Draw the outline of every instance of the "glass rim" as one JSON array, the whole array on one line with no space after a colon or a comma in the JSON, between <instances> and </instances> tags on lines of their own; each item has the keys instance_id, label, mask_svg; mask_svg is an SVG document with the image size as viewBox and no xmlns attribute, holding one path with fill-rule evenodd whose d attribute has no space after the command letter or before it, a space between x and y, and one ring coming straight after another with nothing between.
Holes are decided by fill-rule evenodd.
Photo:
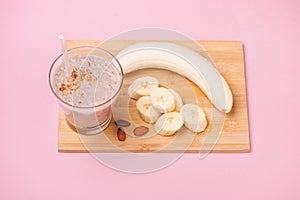
<instances>
[{"instance_id":1,"label":"glass rim","mask_svg":"<svg viewBox=\"0 0 300 200\"><path fill-rule=\"evenodd\" d=\"M67 50L67 53L74 50L86 48L95 49L103 52L107 54L113 58L118 64L121 72L121 81L119 86L115 93L108 99L105 101L101 103L94 106L76 106L69 103L60 98L54 90L52 86L51 79L51 74L52 74L55 63L64 55L62 54L61 54L55 59L51 65L48 75L48 79L51 90L58 100L67 105L74 108L85 109L89 109L99 107L106 104L107 103L115 98L120 91L123 83L124 74L123 69L120 63L116 57L113 54L106 50L98 47L90 46L80 46Z\"/></svg>"}]
</instances>

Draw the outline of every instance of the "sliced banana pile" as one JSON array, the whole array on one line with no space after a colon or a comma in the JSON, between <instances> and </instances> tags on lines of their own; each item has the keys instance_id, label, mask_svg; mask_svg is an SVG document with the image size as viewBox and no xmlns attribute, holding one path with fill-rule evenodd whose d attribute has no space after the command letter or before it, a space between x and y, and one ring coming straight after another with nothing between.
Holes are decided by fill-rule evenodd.
<instances>
[{"instance_id":1,"label":"sliced banana pile","mask_svg":"<svg viewBox=\"0 0 300 200\"><path fill-rule=\"evenodd\" d=\"M157 78L146 76L148 77L142 77L137 79L132 83L128 89L128 95L132 98L136 100L136 105L139 115L145 122L153 124L155 123L154 128L157 133L164 136L169 136L175 134L183 125L187 128L194 132L200 132L204 131L207 125L207 121L205 115L203 111L198 105L192 104L187 104L183 105L183 102L179 94L175 91L171 89L160 87Z\"/></svg>"}]
</instances>

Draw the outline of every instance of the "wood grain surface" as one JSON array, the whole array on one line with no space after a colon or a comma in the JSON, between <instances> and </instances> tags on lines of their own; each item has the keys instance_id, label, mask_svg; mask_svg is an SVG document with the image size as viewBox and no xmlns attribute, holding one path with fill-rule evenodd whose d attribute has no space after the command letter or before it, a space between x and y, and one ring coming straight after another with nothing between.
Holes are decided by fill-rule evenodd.
<instances>
[{"instance_id":1,"label":"wood grain surface","mask_svg":"<svg viewBox=\"0 0 300 200\"><path fill-rule=\"evenodd\" d=\"M184 77L170 71L154 69L139 70L125 75L124 82L119 97L114 105L113 110L114 118L119 119L125 119L131 121L131 126L125 129L127 136L126 140L123 142L118 141L116 134L116 127L112 121L108 128L103 132L99 134L91 136L87 136L79 134L70 128L66 122L63 113L59 111L58 134L58 152L107 152L111 153L118 152L170 152L178 153L182 152L191 153L197 153L200 151L209 151L213 145L212 153L241 153L250 151L250 144L248 124L247 103L245 81L243 43L236 41L197 41L196 43L189 41L167 41L190 48L211 60L230 86L233 94L233 108L231 112L225 115L225 120L223 120L223 115L215 109L201 90L193 83ZM182 97L184 103L198 103L203 109L206 115L208 122L208 126L204 132L196 134L183 127L176 135L168 137L161 136L154 133L152 126L145 123L138 116L134 100L130 100L127 94L127 89L134 79L146 75L155 76L159 81L162 86L166 86L171 88L178 92ZM104 43L100 41L79 41L66 41L67 50L68 49L80 46L97 46L106 49L115 54L129 45L141 41L112 41ZM149 126L150 130L147 134L141 137L137 137L132 134L132 130L138 125L144 125ZM220 134L216 142L209 140L205 140L208 134L219 134L211 130L212 125L220 129Z\"/></svg>"}]
</instances>

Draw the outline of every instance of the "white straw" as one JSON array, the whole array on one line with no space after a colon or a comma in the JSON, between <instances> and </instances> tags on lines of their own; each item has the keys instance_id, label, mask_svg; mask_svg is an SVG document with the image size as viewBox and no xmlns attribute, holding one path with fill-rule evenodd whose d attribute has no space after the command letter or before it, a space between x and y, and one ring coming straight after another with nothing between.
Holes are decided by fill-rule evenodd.
<instances>
[{"instance_id":1,"label":"white straw","mask_svg":"<svg viewBox=\"0 0 300 200\"><path fill-rule=\"evenodd\" d=\"M63 36L62 34L58 36L59 39L61 43L61 47L63 52L64 61L66 69L68 74L71 74L71 68L70 70L69 60L67 54L66 47L65 49L65 45L64 34Z\"/></svg>"}]
</instances>

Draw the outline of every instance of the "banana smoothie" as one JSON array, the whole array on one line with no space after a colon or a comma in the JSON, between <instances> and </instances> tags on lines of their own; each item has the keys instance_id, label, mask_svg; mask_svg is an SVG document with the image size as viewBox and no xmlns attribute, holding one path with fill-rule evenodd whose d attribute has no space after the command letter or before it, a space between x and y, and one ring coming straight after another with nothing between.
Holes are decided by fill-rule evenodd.
<instances>
[{"instance_id":1,"label":"banana smoothie","mask_svg":"<svg viewBox=\"0 0 300 200\"><path fill-rule=\"evenodd\" d=\"M115 96L119 92L122 82L122 69L115 65L119 63L115 60L111 61L98 55L88 54L81 54L69 57L70 69L67 69L62 62L52 73L51 86L52 90L58 99L60 106L64 113L67 121L71 126L76 128L79 133L88 134L94 134L104 130L109 123L112 116L111 105Z\"/></svg>"}]
</instances>

